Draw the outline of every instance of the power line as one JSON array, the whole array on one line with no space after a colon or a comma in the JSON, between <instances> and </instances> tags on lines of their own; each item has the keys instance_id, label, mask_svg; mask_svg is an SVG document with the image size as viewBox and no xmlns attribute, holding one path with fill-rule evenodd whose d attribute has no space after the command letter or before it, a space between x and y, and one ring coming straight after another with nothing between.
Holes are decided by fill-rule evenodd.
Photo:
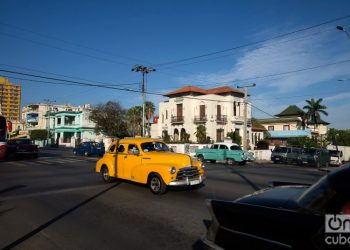
<instances>
[{"instance_id":1,"label":"power line","mask_svg":"<svg viewBox=\"0 0 350 250\"><path fill-rule=\"evenodd\" d=\"M200 55L187 58L160 63L153 65L154 67L158 67L158 68L165 65L169 65L177 63L182 62L190 61L196 59L210 56L223 53L226 52L239 49L250 46L255 45L280 38L294 34L308 30L328 24L345 19L349 18L350 16L350 15L345 15L347 16L340 17L330 20L314 25L304 28L282 34L269 38L249 43L230 48L217 51Z\"/></svg>"}]
</instances>

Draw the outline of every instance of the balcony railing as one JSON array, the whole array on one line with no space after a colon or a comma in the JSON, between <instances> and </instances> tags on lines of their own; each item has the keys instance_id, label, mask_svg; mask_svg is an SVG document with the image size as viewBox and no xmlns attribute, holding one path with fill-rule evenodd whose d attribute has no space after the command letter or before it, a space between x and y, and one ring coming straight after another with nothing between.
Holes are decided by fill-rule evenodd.
<instances>
[{"instance_id":1,"label":"balcony railing","mask_svg":"<svg viewBox=\"0 0 350 250\"><path fill-rule=\"evenodd\" d=\"M242 116L233 116L232 118L232 122L239 123L244 123L244 117Z\"/></svg>"},{"instance_id":2,"label":"balcony railing","mask_svg":"<svg viewBox=\"0 0 350 250\"><path fill-rule=\"evenodd\" d=\"M227 115L219 115L221 116L216 116L216 121L217 123L226 124L227 122Z\"/></svg>"},{"instance_id":3,"label":"balcony railing","mask_svg":"<svg viewBox=\"0 0 350 250\"><path fill-rule=\"evenodd\" d=\"M172 116L171 119L171 123L174 124L180 124L184 123L184 116Z\"/></svg>"},{"instance_id":4,"label":"balcony railing","mask_svg":"<svg viewBox=\"0 0 350 250\"><path fill-rule=\"evenodd\" d=\"M194 119L194 123L205 123L207 121L207 117L205 116L195 116Z\"/></svg>"}]
</instances>

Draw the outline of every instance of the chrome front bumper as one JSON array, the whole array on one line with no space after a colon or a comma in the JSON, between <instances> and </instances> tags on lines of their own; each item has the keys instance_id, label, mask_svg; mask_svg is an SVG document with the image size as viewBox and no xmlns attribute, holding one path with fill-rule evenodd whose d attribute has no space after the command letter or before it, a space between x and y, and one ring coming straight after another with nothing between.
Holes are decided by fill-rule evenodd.
<instances>
[{"instance_id":1,"label":"chrome front bumper","mask_svg":"<svg viewBox=\"0 0 350 250\"><path fill-rule=\"evenodd\" d=\"M167 185L171 186L188 186L197 185L203 183L206 178L206 177L204 174L203 176L199 176L195 178L186 178L182 180L178 180L172 181Z\"/></svg>"}]
</instances>

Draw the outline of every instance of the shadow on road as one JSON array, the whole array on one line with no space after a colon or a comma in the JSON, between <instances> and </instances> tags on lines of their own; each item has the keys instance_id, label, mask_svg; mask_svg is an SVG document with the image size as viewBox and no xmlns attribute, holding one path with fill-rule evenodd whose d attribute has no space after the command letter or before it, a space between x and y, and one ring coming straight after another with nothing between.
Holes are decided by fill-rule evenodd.
<instances>
[{"instance_id":1,"label":"shadow on road","mask_svg":"<svg viewBox=\"0 0 350 250\"><path fill-rule=\"evenodd\" d=\"M237 170L235 169L230 170L233 171L231 172L239 176L245 181L256 191L260 190L261 188L256 185L251 181L244 175Z\"/></svg>"},{"instance_id":2,"label":"shadow on road","mask_svg":"<svg viewBox=\"0 0 350 250\"><path fill-rule=\"evenodd\" d=\"M76 205L57 216L28 233L15 241L4 247L1 249L11 249L17 246L26 240L30 238L54 223L68 215L74 211L92 201L105 193L119 185L121 183L117 183L111 186L91 197Z\"/></svg>"}]
</instances>

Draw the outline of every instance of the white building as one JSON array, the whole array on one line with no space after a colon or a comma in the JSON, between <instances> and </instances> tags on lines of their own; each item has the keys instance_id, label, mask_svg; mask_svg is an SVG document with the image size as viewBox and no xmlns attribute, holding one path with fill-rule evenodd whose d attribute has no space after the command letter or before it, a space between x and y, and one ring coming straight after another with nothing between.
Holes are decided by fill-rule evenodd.
<instances>
[{"instance_id":1,"label":"white building","mask_svg":"<svg viewBox=\"0 0 350 250\"><path fill-rule=\"evenodd\" d=\"M228 86L210 89L204 89L192 86L187 86L163 95L170 98L159 104L159 118L157 124L152 124L151 133L151 137L162 137L166 131L170 136L172 141L181 141L184 137L186 133L189 134L191 141L196 142L197 140L195 133L197 130L197 126L203 124L206 128L206 132L208 139L217 142L222 142L229 131L237 132L243 137L244 113L244 93ZM248 122L251 120L251 106L247 105ZM248 143L251 133L251 127L248 125L247 132Z\"/></svg>"}]
</instances>

